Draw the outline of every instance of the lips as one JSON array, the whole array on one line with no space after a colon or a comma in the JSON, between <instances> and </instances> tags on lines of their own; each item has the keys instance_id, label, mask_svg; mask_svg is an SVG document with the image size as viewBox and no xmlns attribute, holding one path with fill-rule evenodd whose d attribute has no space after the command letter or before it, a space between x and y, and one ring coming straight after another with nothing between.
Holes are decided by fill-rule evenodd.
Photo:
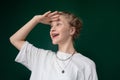
<instances>
[{"instance_id":1,"label":"lips","mask_svg":"<svg viewBox=\"0 0 120 80\"><path fill-rule=\"evenodd\" d=\"M55 38L59 36L59 33L52 33L52 38Z\"/></svg>"}]
</instances>

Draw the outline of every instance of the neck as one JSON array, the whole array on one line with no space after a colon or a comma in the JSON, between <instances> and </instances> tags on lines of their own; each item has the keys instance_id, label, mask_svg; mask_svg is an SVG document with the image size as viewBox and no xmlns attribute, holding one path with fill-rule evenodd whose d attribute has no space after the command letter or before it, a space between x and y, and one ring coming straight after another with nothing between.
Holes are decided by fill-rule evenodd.
<instances>
[{"instance_id":1,"label":"neck","mask_svg":"<svg viewBox=\"0 0 120 80\"><path fill-rule=\"evenodd\" d=\"M75 51L73 44L73 42L71 41L67 41L67 42L59 44L58 46L58 50L66 53L73 54Z\"/></svg>"}]
</instances>

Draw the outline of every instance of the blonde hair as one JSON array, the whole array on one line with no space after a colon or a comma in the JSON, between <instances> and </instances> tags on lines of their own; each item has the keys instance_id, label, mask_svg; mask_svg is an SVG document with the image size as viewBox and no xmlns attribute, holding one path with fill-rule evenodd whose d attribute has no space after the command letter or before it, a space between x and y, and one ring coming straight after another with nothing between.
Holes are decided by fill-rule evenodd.
<instances>
[{"instance_id":1,"label":"blonde hair","mask_svg":"<svg viewBox=\"0 0 120 80\"><path fill-rule=\"evenodd\" d=\"M81 28L82 28L82 20L73 14L68 12L61 11L59 12L61 16L62 15L67 19L69 24L71 27L75 27L75 32L73 36L73 40L74 40L79 36Z\"/></svg>"}]
</instances>

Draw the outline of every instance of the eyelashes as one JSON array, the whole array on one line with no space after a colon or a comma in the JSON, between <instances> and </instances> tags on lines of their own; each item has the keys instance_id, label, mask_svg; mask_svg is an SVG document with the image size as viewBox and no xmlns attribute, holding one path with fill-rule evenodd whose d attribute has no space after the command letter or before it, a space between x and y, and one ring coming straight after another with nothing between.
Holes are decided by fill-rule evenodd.
<instances>
[{"instance_id":1,"label":"eyelashes","mask_svg":"<svg viewBox=\"0 0 120 80\"><path fill-rule=\"evenodd\" d=\"M57 23L53 25L51 25L51 29L53 26L59 26L63 24L61 23Z\"/></svg>"},{"instance_id":2,"label":"eyelashes","mask_svg":"<svg viewBox=\"0 0 120 80\"><path fill-rule=\"evenodd\" d=\"M56 26L62 25L61 24L61 23L57 23Z\"/></svg>"}]
</instances>

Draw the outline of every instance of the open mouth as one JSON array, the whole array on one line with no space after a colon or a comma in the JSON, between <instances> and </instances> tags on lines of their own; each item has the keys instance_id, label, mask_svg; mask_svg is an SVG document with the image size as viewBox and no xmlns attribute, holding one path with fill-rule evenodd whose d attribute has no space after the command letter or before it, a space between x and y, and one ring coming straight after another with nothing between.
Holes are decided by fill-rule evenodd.
<instances>
[{"instance_id":1,"label":"open mouth","mask_svg":"<svg viewBox=\"0 0 120 80\"><path fill-rule=\"evenodd\" d=\"M52 38L55 38L59 36L59 34L58 33L54 33L53 35L52 33Z\"/></svg>"}]
</instances>

